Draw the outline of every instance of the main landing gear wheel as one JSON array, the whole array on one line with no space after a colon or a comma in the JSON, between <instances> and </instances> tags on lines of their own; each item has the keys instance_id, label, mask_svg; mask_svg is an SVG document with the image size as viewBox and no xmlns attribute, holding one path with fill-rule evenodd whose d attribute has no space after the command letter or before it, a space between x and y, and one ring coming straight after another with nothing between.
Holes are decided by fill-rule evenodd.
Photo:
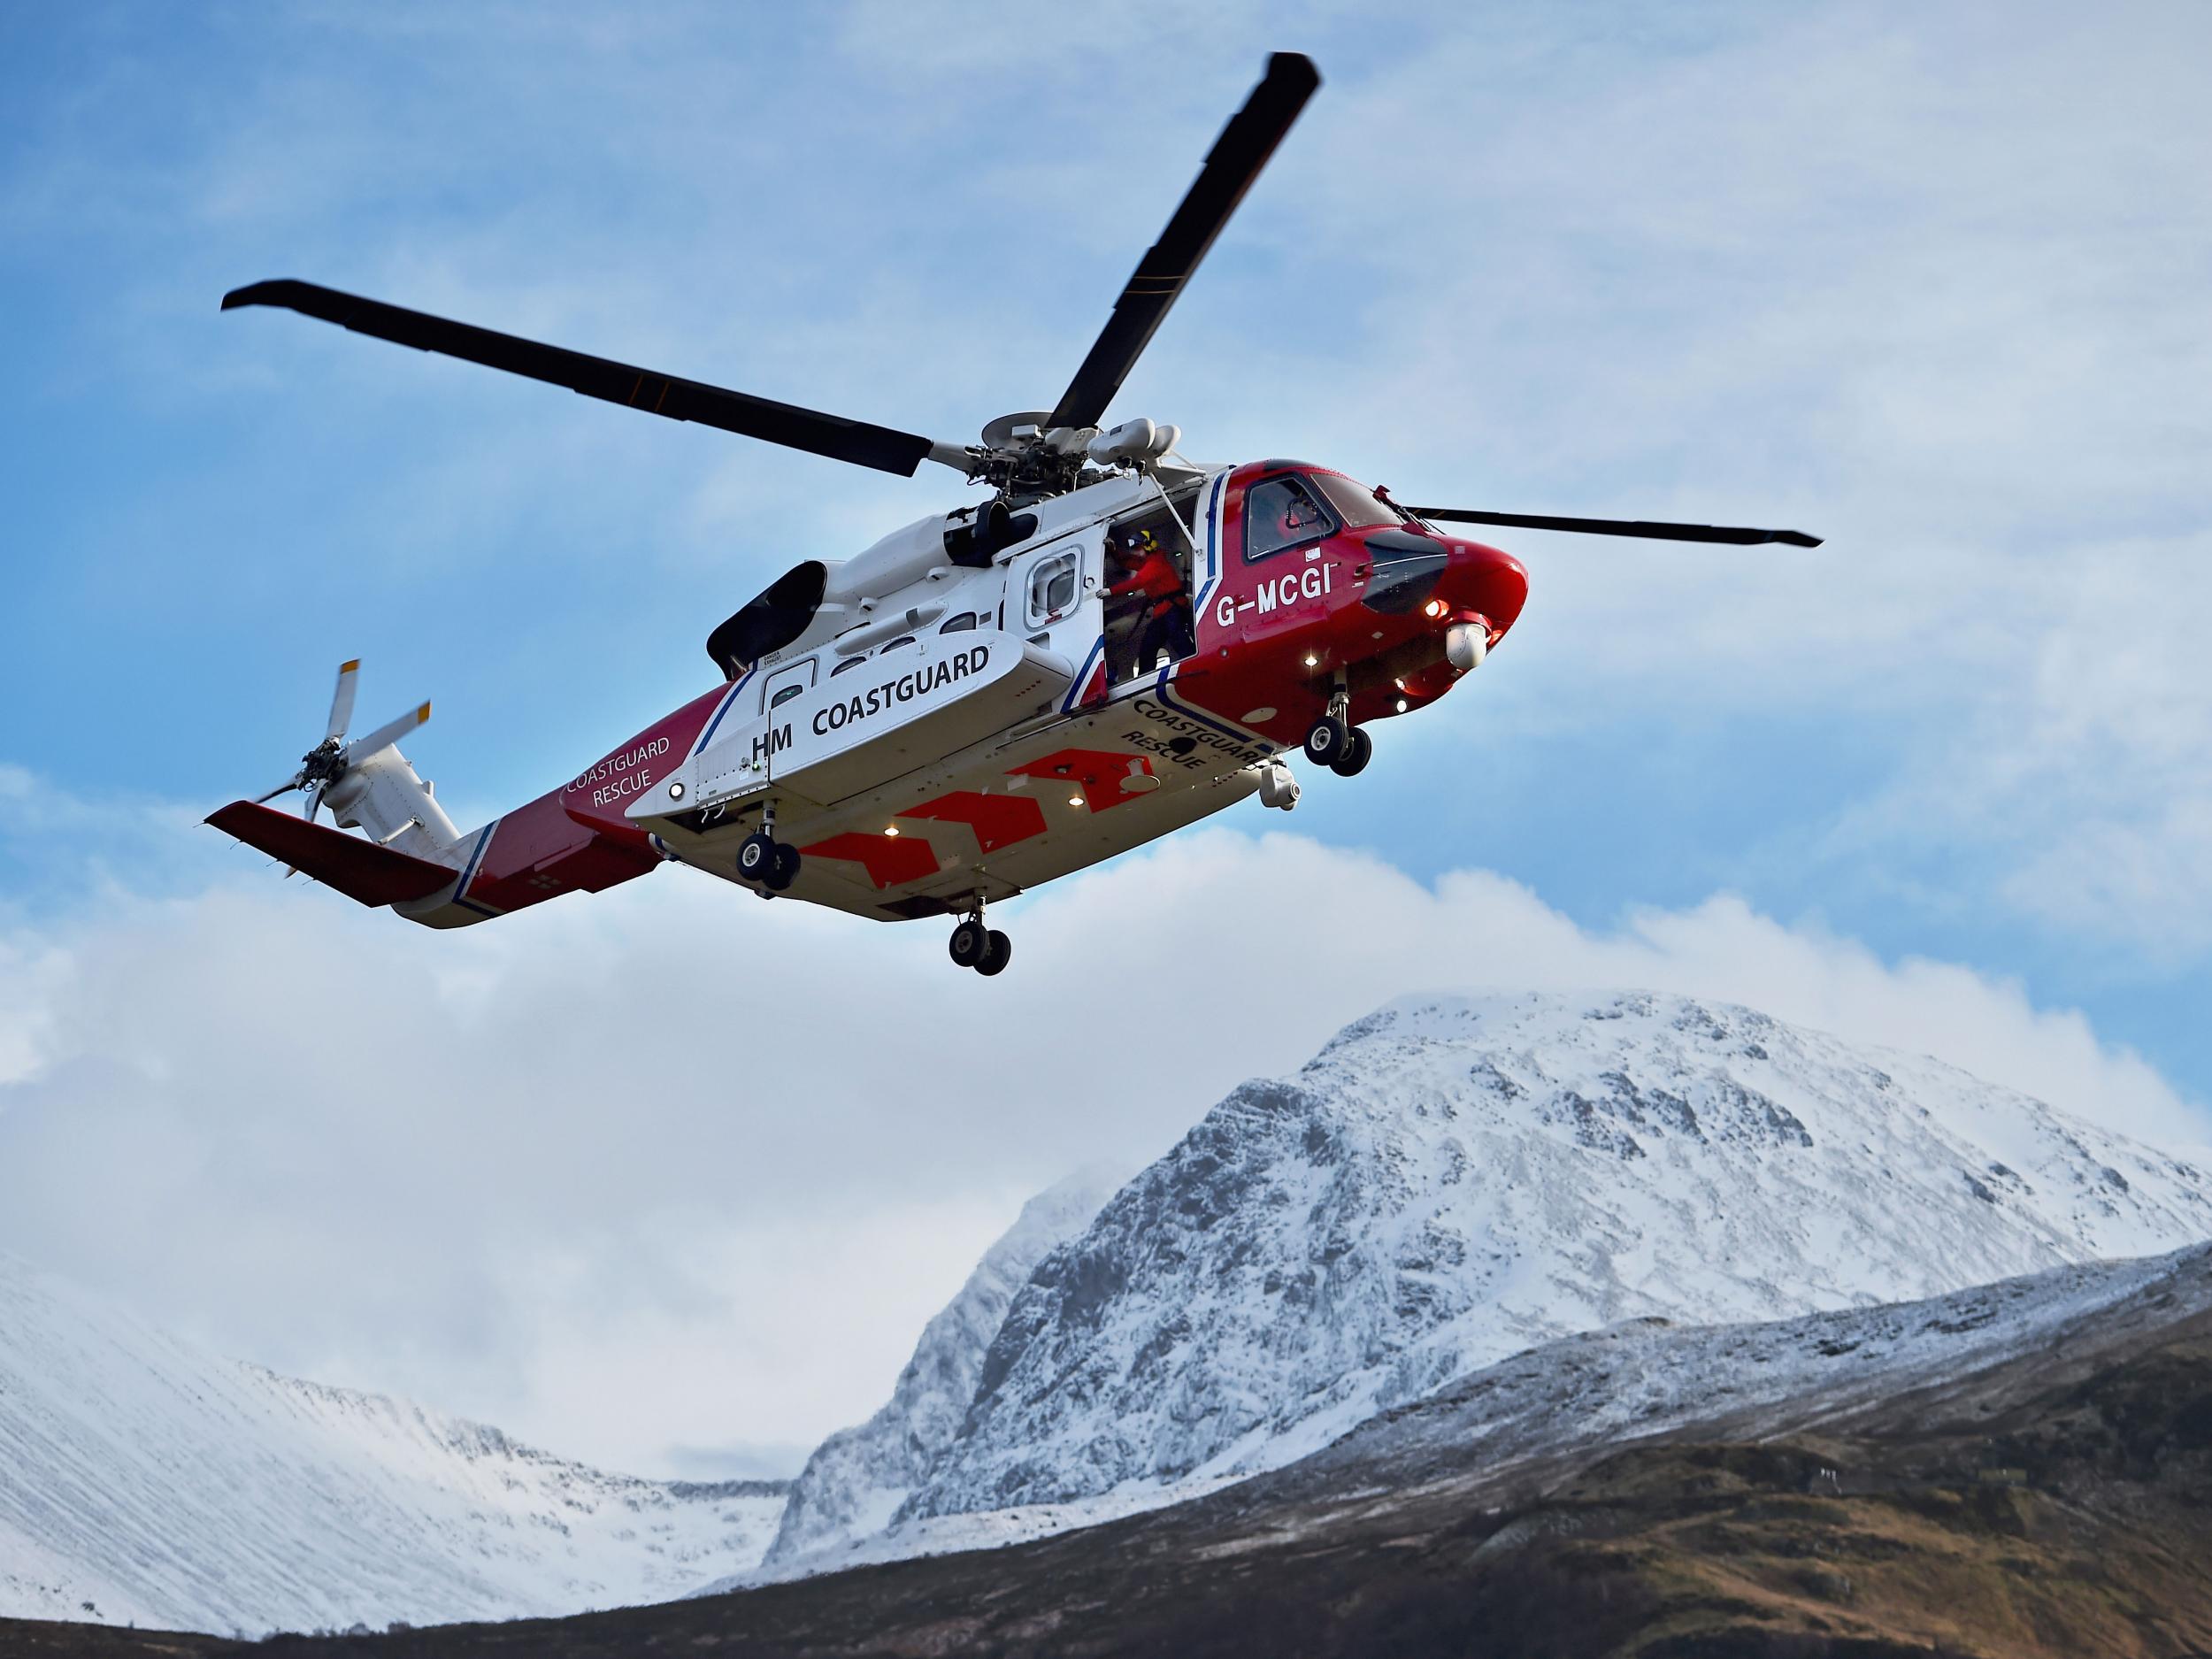
<instances>
[{"instance_id":1,"label":"main landing gear wheel","mask_svg":"<svg viewBox=\"0 0 2212 1659\"><path fill-rule=\"evenodd\" d=\"M745 838L740 847L737 856L737 869L741 877L749 881L763 882L772 873L775 867L777 842L764 832L756 832Z\"/></svg>"},{"instance_id":2,"label":"main landing gear wheel","mask_svg":"<svg viewBox=\"0 0 2212 1659\"><path fill-rule=\"evenodd\" d=\"M949 947L949 955L956 965L964 968L979 968L989 950L991 933L996 930L987 930L980 919L972 918L958 923L952 933Z\"/></svg>"},{"instance_id":3,"label":"main landing gear wheel","mask_svg":"<svg viewBox=\"0 0 2212 1659\"><path fill-rule=\"evenodd\" d=\"M976 972L986 976L994 976L1002 972L1010 961L1011 945L1008 935L1000 930L992 929L987 932L986 948L981 959L975 964Z\"/></svg>"},{"instance_id":4,"label":"main landing gear wheel","mask_svg":"<svg viewBox=\"0 0 2212 1659\"><path fill-rule=\"evenodd\" d=\"M1351 730L1349 745L1330 766L1338 775L1348 778L1356 775L1365 768L1372 756L1373 747L1371 737L1363 728L1356 727Z\"/></svg>"},{"instance_id":5,"label":"main landing gear wheel","mask_svg":"<svg viewBox=\"0 0 2212 1659\"><path fill-rule=\"evenodd\" d=\"M1309 731L1303 744L1305 755L1317 764L1334 768L1353 746L1354 730L1341 716L1332 713L1323 717Z\"/></svg>"},{"instance_id":6,"label":"main landing gear wheel","mask_svg":"<svg viewBox=\"0 0 2212 1659\"><path fill-rule=\"evenodd\" d=\"M787 889L795 880L803 861L796 848L777 841L764 830L749 835L740 846L736 862L740 877L773 893Z\"/></svg>"}]
</instances>

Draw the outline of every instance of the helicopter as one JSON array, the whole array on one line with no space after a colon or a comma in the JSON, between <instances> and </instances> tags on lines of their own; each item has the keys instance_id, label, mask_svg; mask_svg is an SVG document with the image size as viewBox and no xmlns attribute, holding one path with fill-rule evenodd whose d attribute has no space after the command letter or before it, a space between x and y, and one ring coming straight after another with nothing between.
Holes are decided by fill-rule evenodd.
<instances>
[{"instance_id":1,"label":"helicopter","mask_svg":"<svg viewBox=\"0 0 2212 1659\"><path fill-rule=\"evenodd\" d=\"M851 558L797 563L710 632L706 645L721 682L534 799L464 834L396 746L430 716L429 703L349 741L359 661L342 664L323 739L275 789L218 809L207 822L356 900L432 927L471 926L577 890L594 894L678 862L750 888L883 921L952 917L951 960L988 977L1008 966L1012 945L986 907L1176 831L1249 797L1288 811L1302 795L1287 756L1348 779L1368 765L1376 724L1429 707L1483 664L1519 618L1528 588L1523 563L1456 527L1468 525L1718 543L1820 545L1803 532L1407 506L1334 469L1282 457L1224 465L1185 459L1178 427L1139 418L1106 425L1110 404L1207 252L1321 82L1309 58L1277 52L1135 273L1056 405L990 421L976 443L952 443L576 352L287 278L228 292L222 308L281 307L382 340L500 369L644 411L909 478L927 460L988 489L988 497L897 529ZM297 818L265 803L295 790L305 798Z\"/></svg>"}]
</instances>

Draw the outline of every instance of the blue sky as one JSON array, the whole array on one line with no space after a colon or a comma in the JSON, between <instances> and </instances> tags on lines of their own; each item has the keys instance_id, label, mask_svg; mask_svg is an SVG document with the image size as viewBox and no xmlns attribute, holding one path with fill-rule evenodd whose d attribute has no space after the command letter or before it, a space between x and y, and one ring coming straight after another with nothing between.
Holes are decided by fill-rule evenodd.
<instances>
[{"instance_id":1,"label":"blue sky","mask_svg":"<svg viewBox=\"0 0 2212 1659\"><path fill-rule=\"evenodd\" d=\"M779 571L964 499L948 474L900 481L618 411L273 312L218 313L227 288L288 274L951 439L1056 393L1269 49L1310 51L1325 84L1116 406L1183 425L1194 456L1304 455L1438 503L1801 526L1831 538L1817 553L1500 535L1532 568L1531 606L1509 645L1438 711L1380 731L1377 764L1356 784L1314 779L1289 829L1352 860L1344 883L1485 871L1599 945L1665 917L1728 940L1772 940L1716 902L1898 987L1931 961L2005 1016L1932 1029L1925 1046L1979 1066L2044 1064L2022 1033L2066 1029L2127 1079L2139 1054L2185 1131L2212 1099L2211 529L2208 526L2212 125L2194 83L2212 36L2201 8L1622 6L1223 7L1164 23L886 4L823 7L81 6L0 19L0 292L9 349L0 749L0 910L27 1010L0 1046L45 1093L0 1101L0 1124L65 1110L51 1079L95 1059L87 964L257 941L322 1002L303 1014L337 1026L523 966L349 914L193 826L213 804L269 787L316 734L336 662L362 656L365 724L429 695L438 713L408 752L471 822L538 791L712 681L705 632ZM379 1372L350 1326L296 1340L274 1286L265 1322L23 1222L0 1245L157 1299L217 1340L581 1432L589 1412L551 1404L518 1335L490 1362L432 1335ZM541 951L646 964L718 947L751 973L761 908L679 872L523 935ZM1142 1136L1102 1148L1056 1129L942 1188L944 1256L886 1307L886 1330L931 1304L1022 1193L1089 1151L1134 1157L1207 1102L1203 1067ZM938 945L827 919L813 932L825 997L863 972L889 996L938 998ZM1379 998L1426 975L1515 976L1477 929L1463 956L1347 979ZM1198 862L1128 875L1102 926L1134 931ZM399 995L316 967L331 952L400 977ZM815 1427L763 1393L767 1440ZM1762 945L1717 983L1756 1002ZM1075 928L1099 902L1079 893L1038 912ZM457 1331L512 1286L488 1269ZM2093 1110L2094 1070L2051 1092ZM186 1064L150 1034L146 1077Z\"/></svg>"}]
</instances>

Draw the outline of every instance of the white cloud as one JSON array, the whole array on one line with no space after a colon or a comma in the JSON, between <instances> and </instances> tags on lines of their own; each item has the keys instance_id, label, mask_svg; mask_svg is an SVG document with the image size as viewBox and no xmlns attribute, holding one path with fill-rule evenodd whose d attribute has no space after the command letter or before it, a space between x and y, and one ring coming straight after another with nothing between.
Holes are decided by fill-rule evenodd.
<instances>
[{"instance_id":1,"label":"white cloud","mask_svg":"<svg viewBox=\"0 0 2212 1659\"><path fill-rule=\"evenodd\" d=\"M1383 863L1286 834L1194 833L1006 909L1016 964L995 982L953 970L936 926L884 927L749 895L685 871L453 935L416 930L275 878L179 900L114 903L72 925L16 929L5 961L48 965L14 977L0 1046L36 1051L36 1071L0 1089L0 1247L108 1287L235 1352L334 1380L400 1389L579 1455L652 1468L677 1447L807 1441L879 1403L916 1333L1027 1194L1087 1159L1148 1160L1244 1076L1294 1068L1340 1024L1405 990L1647 985L1734 999L1846 1034L1940 1055L2116 1128L2173 1141L2207 1140L2206 1119L2143 1062L2101 1044L2083 1018L2033 1008L2018 988L1954 965L1883 962L1853 942L1776 923L1729 897L1589 933L1497 875L1464 871L1427 889Z\"/></svg>"}]
</instances>

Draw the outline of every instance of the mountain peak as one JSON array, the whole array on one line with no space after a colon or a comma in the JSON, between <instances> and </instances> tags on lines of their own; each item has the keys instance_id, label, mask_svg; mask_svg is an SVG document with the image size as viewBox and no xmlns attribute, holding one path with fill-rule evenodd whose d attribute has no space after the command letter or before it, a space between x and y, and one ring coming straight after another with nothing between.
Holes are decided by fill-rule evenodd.
<instances>
[{"instance_id":1,"label":"mountain peak","mask_svg":"<svg viewBox=\"0 0 2212 1659\"><path fill-rule=\"evenodd\" d=\"M1728 1003L1632 989L1585 994L1401 997L1345 1027L1293 1076L1244 1083L1039 1267L1007 1310L961 1432L901 1512L904 1519L1200 1486L1302 1456L1370 1416L1540 1340L1641 1317L1720 1324L1925 1296L2073 1261L2168 1250L2212 1233L2212 1179L2195 1167L1932 1060L1869 1048Z\"/></svg>"}]
</instances>

